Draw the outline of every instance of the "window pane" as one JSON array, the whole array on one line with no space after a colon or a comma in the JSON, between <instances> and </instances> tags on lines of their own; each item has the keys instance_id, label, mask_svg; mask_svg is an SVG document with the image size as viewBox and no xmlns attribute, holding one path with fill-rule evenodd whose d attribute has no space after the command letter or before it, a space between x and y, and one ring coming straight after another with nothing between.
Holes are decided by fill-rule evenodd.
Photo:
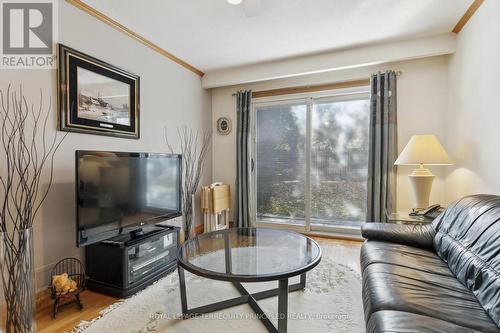
<instances>
[{"instance_id":1,"label":"window pane","mask_svg":"<svg viewBox=\"0 0 500 333\"><path fill-rule=\"evenodd\" d=\"M366 98L361 100L318 102L314 105L312 116L311 178L311 223L322 224L358 224L365 219L367 190L366 186L367 180L369 128L369 102Z\"/></svg>"},{"instance_id":2,"label":"window pane","mask_svg":"<svg viewBox=\"0 0 500 333\"><path fill-rule=\"evenodd\" d=\"M306 121L307 105L281 105L277 106L261 107L256 109L256 164L257 186L257 219L261 220L303 224L305 213L305 178L306 174L305 165Z\"/></svg>"}]
</instances>

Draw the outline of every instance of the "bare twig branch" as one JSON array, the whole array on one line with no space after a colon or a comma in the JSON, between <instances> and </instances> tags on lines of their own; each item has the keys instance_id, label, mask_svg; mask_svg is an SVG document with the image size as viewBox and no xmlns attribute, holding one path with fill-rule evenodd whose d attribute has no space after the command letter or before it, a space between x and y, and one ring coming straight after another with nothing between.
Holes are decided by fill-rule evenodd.
<instances>
[{"instance_id":1,"label":"bare twig branch","mask_svg":"<svg viewBox=\"0 0 500 333\"><path fill-rule=\"evenodd\" d=\"M208 130L205 130L200 140L200 133L191 129L186 126L177 127L177 131L182 159L183 186L182 195L182 199L184 222L184 227L185 239L189 239L191 235L193 220L193 195L195 195L198 189L205 161L210 150L212 133ZM165 127L165 138L167 146L172 154L174 151L173 147L168 139L167 129Z\"/></svg>"},{"instance_id":2,"label":"bare twig branch","mask_svg":"<svg viewBox=\"0 0 500 333\"><path fill-rule=\"evenodd\" d=\"M52 111L52 105L50 100L45 110L42 90L40 93L40 99L38 107L29 103L23 93L22 87L17 91L9 85L5 91L0 89L0 157L1 162L0 169L0 229L3 233L4 248L2 254L3 260L0 266L4 295L7 307L6 332L17 333L31 331L33 308L32 303L34 295L33 282L31 275L33 271L33 259L31 251L31 229L38 211L45 200L53 182L54 161L55 155L66 135L59 138L57 131L51 139L47 139L48 133L47 129L49 116ZM42 192L39 188L43 180L48 184Z\"/></svg>"}]
</instances>

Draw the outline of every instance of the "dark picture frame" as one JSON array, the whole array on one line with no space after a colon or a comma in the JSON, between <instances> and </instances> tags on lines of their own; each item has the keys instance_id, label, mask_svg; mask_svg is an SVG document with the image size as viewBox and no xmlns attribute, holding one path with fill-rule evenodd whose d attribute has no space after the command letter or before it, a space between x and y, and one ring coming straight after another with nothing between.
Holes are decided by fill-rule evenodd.
<instances>
[{"instance_id":1,"label":"dark picture frame","mask_svg":"<svg viewBox=\"0 0 500 333\"><path fill-rule=\"evenodd\" d=\"M59 43L58 51L59 123L59 129L65 131L136 139L140 139L140 78L141 77Z\"/></svg>"}]
</instances>

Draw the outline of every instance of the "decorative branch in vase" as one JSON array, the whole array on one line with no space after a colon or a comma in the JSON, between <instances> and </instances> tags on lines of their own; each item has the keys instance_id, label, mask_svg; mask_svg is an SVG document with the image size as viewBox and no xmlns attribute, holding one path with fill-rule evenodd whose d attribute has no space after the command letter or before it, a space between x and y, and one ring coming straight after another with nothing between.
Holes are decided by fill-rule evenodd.
<instances>
[{"instance_id":1,"label":"decorative branch in vase","mask_svg":"<svg viewBox=\"0 0 500 333\"><path fill-rule=\"evenodd\" d=\"M183 220L184 239L186 240L190 238L192 234L192 230L194 215L194 199L197 192L205 161L209 151L212 134L211 131L205 130L201 136L199 132L185 126L177 127L177 132L180 145L180 152L182 156L182 171L183 187L182 192ZM168 139L166 128L165 130L165 137L166 143L171 153L174 153L174 150Z\"/></svg>"},{"instance_id":2,"label":"decorative branch in vase","mask_svg":"<svg viewBox=\"0 0 500 333\"><path fill-rule=\"evenodd\" d=\"M33 242L33 224L41 206L47 197L53 181L54 161L55 154L68 133L59 139L57 132L51 136L47 130L49 117L52 107L51 99L45 111L43 95L41 90L39 105L29 104L23 93L22 87L17 91L10 86L5 90L0 89L0 158L2 162L0 166L0 275L2 286L3 298L0 311L2 311L0 327L0 332L13 333L35 332L35 292ZM46 187L41 185L44 177L48 177Z\"/></svg>"}]
</instances>

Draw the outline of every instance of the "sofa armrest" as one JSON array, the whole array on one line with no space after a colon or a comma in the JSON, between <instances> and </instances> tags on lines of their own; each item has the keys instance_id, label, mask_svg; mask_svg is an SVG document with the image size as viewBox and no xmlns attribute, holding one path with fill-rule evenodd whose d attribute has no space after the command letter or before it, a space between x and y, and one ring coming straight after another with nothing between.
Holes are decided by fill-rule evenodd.
<instances>
[{"instance_id":1,"label":"sofa armrest","mask_svg":"<svg viewBox=\"0 0 500 333\"><path fill-rule=\"evenodd\" d=\"M402 224L380 223L364 223L361 227L362 236L367 239L385 241L422 248L431 249L433 248L433 240L435 235L435 231L431 224Z\"/></svg>"}]
</instances>

